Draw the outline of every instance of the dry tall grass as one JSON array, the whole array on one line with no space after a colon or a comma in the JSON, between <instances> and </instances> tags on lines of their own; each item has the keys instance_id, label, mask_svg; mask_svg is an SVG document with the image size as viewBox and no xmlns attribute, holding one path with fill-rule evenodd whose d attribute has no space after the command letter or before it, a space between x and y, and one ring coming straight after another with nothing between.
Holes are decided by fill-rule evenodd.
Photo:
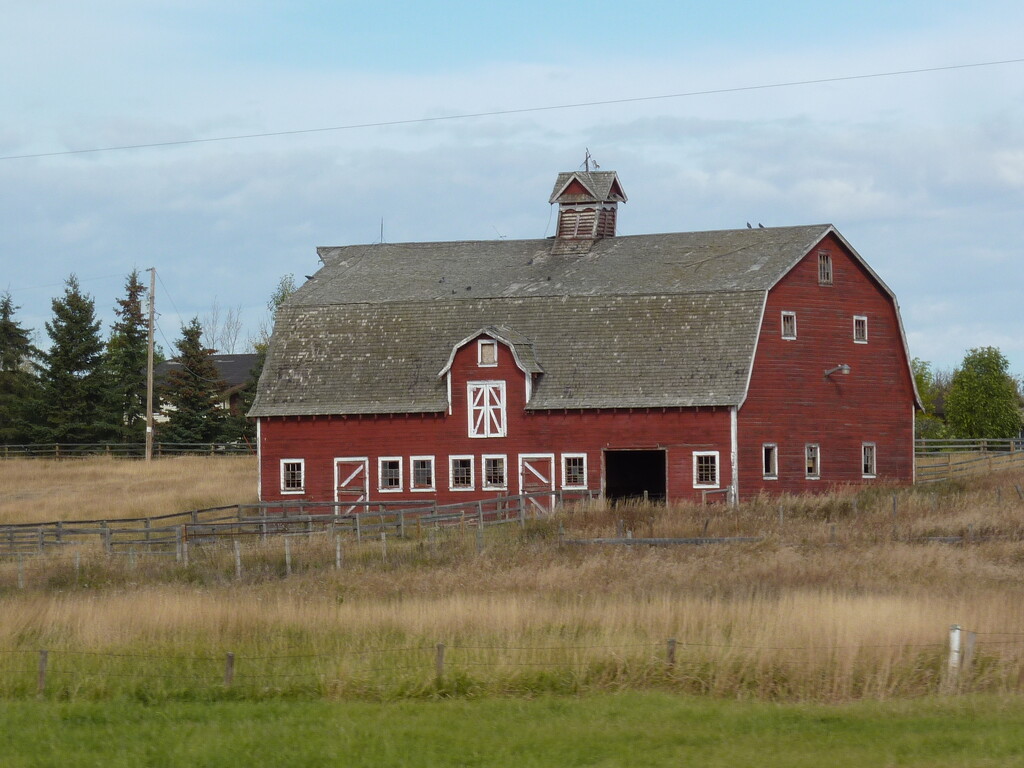
<instances>
[{"instance_id":1,"label":"dry tall grass","mask_svg":"<svg viewBox=\"0 0 1024 768\"><path fill-rule=\"evenodd\" d=\"M733 510L723 507L588 506L565 511L556 521L490 530L481 553L473 533L388 543L344 541L344 567L335 570L335 542L326 536L290 539L293 575L285 579L281 538L242 547L243 578L237 580L232 546L194 547L191 562L107 556L101 550L50 555L21 564L22 589L17 588L18 564L0 565L0 693L32 693L36 649L49 648L55 689L64 696L191 695L220 689L224 652L237 653L236 695L298 694L381 697L461 692L471 695L573 691L654 685L715 695L835 701L925 694L945 690L947 629L954 622L979 633L971 674L961 681L967 689L1013 691L1024 689L1024 533L1018 475L1000 475L954 485L898 492L893 515L893 489L842 491L814 498L762 499ZM567 538L609 536L626 529L636 536L760 535L759 543L674 547L571 545L559 541L558 524ZM435 643L447 644L446 682L433 680ZM920 536L972 536L962 545L921 541ZM666 664L666 639L678 640L676 666Z\"/></svg>"},{"instance_id":2,"label":"dry tall grass","mask_svg":"<svg viewBox=\"0 0 1024 768\"><path fill-rule=\"evenodd\" d=\"M58 461L39 459L13 459L0 462L0 524L57 520L112 519L153 516L212 506L251 502L256 500L256 462L254 457L166 457L147 463L142 461L106 458L94 458Z\"/></svg>"}]
</instances>

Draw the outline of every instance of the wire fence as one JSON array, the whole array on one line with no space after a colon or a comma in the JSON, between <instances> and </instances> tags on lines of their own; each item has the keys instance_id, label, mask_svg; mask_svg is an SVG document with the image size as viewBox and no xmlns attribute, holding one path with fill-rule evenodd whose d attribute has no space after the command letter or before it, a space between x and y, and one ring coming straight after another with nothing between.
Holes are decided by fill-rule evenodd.
<instances>
[{"instance_id":1,"label":"wire fence","mask_svg":"<svg viewBox=\"0 0 1024 768\"><path fill-rule=\"evenodd\" d=\"M959 693L981 690L1017 691L1024 688L1024 633L973 632L954 624L946 641L906 642L800 646L761 645L678 638L654 642L537 644L419 643L380 647L338 647L324 652L295 654L91 651L72 648L0 649L0 695L12 697L99 698L129 694L151 696L237 695L251 697L287 695L382 695L387 697L494 690L532 692L553 688L576 688L673 686L710 693L732 684L755 694L813 693L814 685L835 692L839 683L853 697L892 695L896 693Z\"/></svg>"}]
</instances>

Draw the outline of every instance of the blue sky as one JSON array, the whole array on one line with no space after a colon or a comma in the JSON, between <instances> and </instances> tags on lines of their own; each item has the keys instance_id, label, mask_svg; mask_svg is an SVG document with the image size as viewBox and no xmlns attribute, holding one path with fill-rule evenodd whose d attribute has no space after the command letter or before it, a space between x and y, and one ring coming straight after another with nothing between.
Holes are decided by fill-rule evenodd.
<instances>
[{"instance_id":1,"label":"blue sky","mask_svg":"<svg viewBox=\"0 0 1024 768\"><path fill-rule=\"evenodd\" d=\"M104 153L0 160L0 289L10 288L24 323L40 332L67 275L76 272L107 324L127 271L155 265L162 280L156 296L163 340L176 338L181 320L207 314L214 303L240 309L249 336L265 318L265 301L282 274L313 274L316 246L375 242L383 231L388 242L550 235L548 195L557 172L577 167L587 146L604 168L617 170L630 199L620 215L623 234L728 228L758 220L770 226L833 222L899 296L912 353L950 369L970 346L999 345L1018 374L1024 373L1024 337L1020 321L1024 184L1024 63L1006 65L478 118ZM97 0L87 4L42 0L36 3L4 2L0 42L0 156L336 126L693 92L1023 58L1024 6L1010 2L794 3L314 3Z\"/></svg>"}]
</instances>

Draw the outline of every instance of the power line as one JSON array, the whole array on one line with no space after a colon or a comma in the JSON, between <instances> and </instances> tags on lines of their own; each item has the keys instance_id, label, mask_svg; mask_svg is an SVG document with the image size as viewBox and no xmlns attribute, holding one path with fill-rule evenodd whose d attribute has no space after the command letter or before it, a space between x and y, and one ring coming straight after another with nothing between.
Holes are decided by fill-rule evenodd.
<instances>
[{"instance_id":1,"label":"power line","mask_svg":"<svg viewBox=\"0 0 1024 768\"><path fill-rule=\"evenodd\" d=\"M155 148L329 132L419 124L582 108L753 91L852 81L1024 63L1024 57L1004 60L971 63L812 79L645 96L468 113L453 115L403 119L349 124L337 126L310 128L158 142L111 146L28 154L0 156L0 161Z\"/></svg>"}]
</instances>

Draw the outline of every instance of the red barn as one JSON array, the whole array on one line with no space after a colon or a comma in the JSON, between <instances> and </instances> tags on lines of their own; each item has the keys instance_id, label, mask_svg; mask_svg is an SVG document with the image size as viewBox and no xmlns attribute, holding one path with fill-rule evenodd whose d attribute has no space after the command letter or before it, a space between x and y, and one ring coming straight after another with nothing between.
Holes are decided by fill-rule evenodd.
<instances>
[{"instance_id":1,"label":"red barn","mask_svg":"<svg viewBox=\"0 0 1024 768\"><path fill-rule=\"evenodd\" d=\"M833 226L825 225L615 237L616 206L627 199L614 172L560 173L549 202L560 205L556 237L538 240L389 244L319 248L324 266L280 309L252 414L258 420L261 499L455 502L535 491L587 489L612 497L647 496L657 499L746 498L762 493L815 492L840 483L912 482L914 421L917 399L896 297Z\"/></svg>"}]
</instances>

